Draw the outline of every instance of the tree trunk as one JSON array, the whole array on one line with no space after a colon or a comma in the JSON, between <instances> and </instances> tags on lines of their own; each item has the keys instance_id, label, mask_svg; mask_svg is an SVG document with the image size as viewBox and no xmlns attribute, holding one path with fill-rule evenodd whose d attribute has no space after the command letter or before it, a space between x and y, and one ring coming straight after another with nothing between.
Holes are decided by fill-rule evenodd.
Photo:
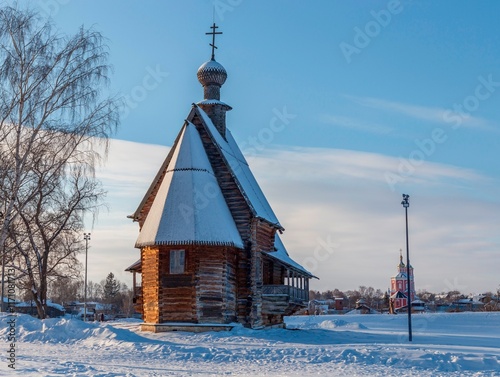
<instances>
[{"instance_id":1,"label":"tree trunk","mask_svg":"<svg viewBox=\"0 0 500 377\"><path fill-rule=\"evenodd\" d=\"M47 315L47 309L46 300L44 304L39 298L37 294L34 292L32 292L32 296L33 300L35 303L37 308L38 318L43 319L45 319Z\"/></svg>"}]
</instances>

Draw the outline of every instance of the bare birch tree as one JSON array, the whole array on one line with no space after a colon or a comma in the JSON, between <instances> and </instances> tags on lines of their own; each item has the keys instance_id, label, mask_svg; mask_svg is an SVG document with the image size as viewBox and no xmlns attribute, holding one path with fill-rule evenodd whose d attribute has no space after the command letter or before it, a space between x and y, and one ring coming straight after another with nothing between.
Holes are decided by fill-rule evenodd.
<instances>
[{"instance_id":1,"label":"bare birch tree","mask_svg":"<svg viewBox=\"0 0 500 377\"><path fill-rule=\"evenodd\" d=\"M98 151L107 152L108 139L118 125L118 100L104 96L103 91L108 81L109 70L107 48L100 33L82 28L73 36L58 35L51 23L42 21L35 12L5 7L0 9L0 203L4 217L0 235L0 246L6 241L8 258L18 269L20 279L32 293L40 317L45 318L48 278L70 273L76 262L76 254L82 250L81 234L84 215L99 208L104 193L94 175L94 168L102 156Z\"/></svg>"}]
</instances>

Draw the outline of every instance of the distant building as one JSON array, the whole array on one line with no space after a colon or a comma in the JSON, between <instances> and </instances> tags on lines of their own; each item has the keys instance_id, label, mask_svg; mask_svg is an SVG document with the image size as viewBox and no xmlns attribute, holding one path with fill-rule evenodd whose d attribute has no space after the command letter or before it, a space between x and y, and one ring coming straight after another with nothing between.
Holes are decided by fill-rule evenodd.
<instances>
[{"instance_id":1,"label":"distant building","mask_svg":"<svg viewBox=\"0 0 500 377\"><path fill-rule=\"evenodd\" d=\"M483 311L484 309L484 303L475 299L471 297L472 298L466 298L460 299L456 301L449 305L447 311L452 312L478 311Z\"/></svg>"},{"instance_id":2,"label":"distant building","mask_svg":"<svg viewBox=\"0 0 500 377\"><path fill-rule=\"evenodd\" d=\"M338 311L342 311L344 306L343 304L344 300L344 298L342 297L336 297L335 300L335 310Z\"/></svg>"},{"instance_id":3,"label":"distant building","mask_svg":"<svg viewBox=\"0 0 500 377\"><path fill-rule=\"evenodd\" d=\"M17 302L15 305L15 311L19 313L29 314L33 316L38 317L38 313L36 305L32 300L27 302ZM61 317L65 315L65 308L58 304L54 303L50 300L47 300L47 314L48 318L52 318Z\"/></svg>"},{"instance_id":4,"label":"distant building","mask_svg":"<svg viewBox=\"0 0 500 377\"><path fill-rule=\"evenodd\" d=\"M323 315L328 314L329 308L329 301L332 301L330 300L310 300L308 304L308 313L311 315Z\"/></svg>"},{"instance_id":5,"label":"distant building","mask_svg":"<svg viewBox=\"0 0 500 377\"><path fill-rule=\"evenodd\" d=\"M380 312L370 307L367 302L364 298L361 298L356 301L356 304L355 309L349 311L345 314L379 314Z\"/></svg>"},{"instance_id":6,"label":"distant building","mask_svg":"<svg viewBox=\"0 0 500 377\"><path fill-rule=\"evenodd\" d=\"M390 300L390 312L393 313L397 312L403 309L407 309L408 303L408 290L407 267L403 262L402 252L400 249L400 262L397 267L398 271L397 275L391 277ZM416 300L414 278L413 268L410 264L410 283L411 287L410 294L412 302Z\"/></svg>"}]
</instances>

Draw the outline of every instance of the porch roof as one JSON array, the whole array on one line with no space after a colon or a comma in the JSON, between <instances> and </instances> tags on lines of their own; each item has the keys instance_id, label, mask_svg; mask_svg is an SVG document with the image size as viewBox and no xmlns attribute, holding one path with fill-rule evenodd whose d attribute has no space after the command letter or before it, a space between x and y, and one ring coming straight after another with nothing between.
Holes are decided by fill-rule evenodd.
<instances>
[{"instance_id":1,"label":"porch roof","mask_svg":"<svg viewBox=\"0 0 500 377\"><path fill-rule=\"evenodd\" d=\"M291 269L296 271L303 275L310 277L308 278L313 278L320 279L314 275L290 257L281 239L276 232L275 239L275 244L274 242L275 251L271 252L265 252L265 254L279 261L284 264Z\"/></svg>"}]
</instances>

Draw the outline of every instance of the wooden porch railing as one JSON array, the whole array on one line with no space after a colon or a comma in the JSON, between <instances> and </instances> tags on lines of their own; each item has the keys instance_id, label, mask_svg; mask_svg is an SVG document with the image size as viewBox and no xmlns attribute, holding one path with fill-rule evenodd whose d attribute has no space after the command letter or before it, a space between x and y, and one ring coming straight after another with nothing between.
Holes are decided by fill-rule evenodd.
<instances>
[{"instance_id":1,"label":"wooden porch railing","mask_svg":"<svg viewBox=\"0 0 500 377\"><path fill-rule=\"evenodd\" d=\"M262 289L262 294L271 295L286 295L290 297L290 300L297 301L309 301L309 293L307 290L296 287L285 285L264 285Z\"/></svg>"}]
</instances>

